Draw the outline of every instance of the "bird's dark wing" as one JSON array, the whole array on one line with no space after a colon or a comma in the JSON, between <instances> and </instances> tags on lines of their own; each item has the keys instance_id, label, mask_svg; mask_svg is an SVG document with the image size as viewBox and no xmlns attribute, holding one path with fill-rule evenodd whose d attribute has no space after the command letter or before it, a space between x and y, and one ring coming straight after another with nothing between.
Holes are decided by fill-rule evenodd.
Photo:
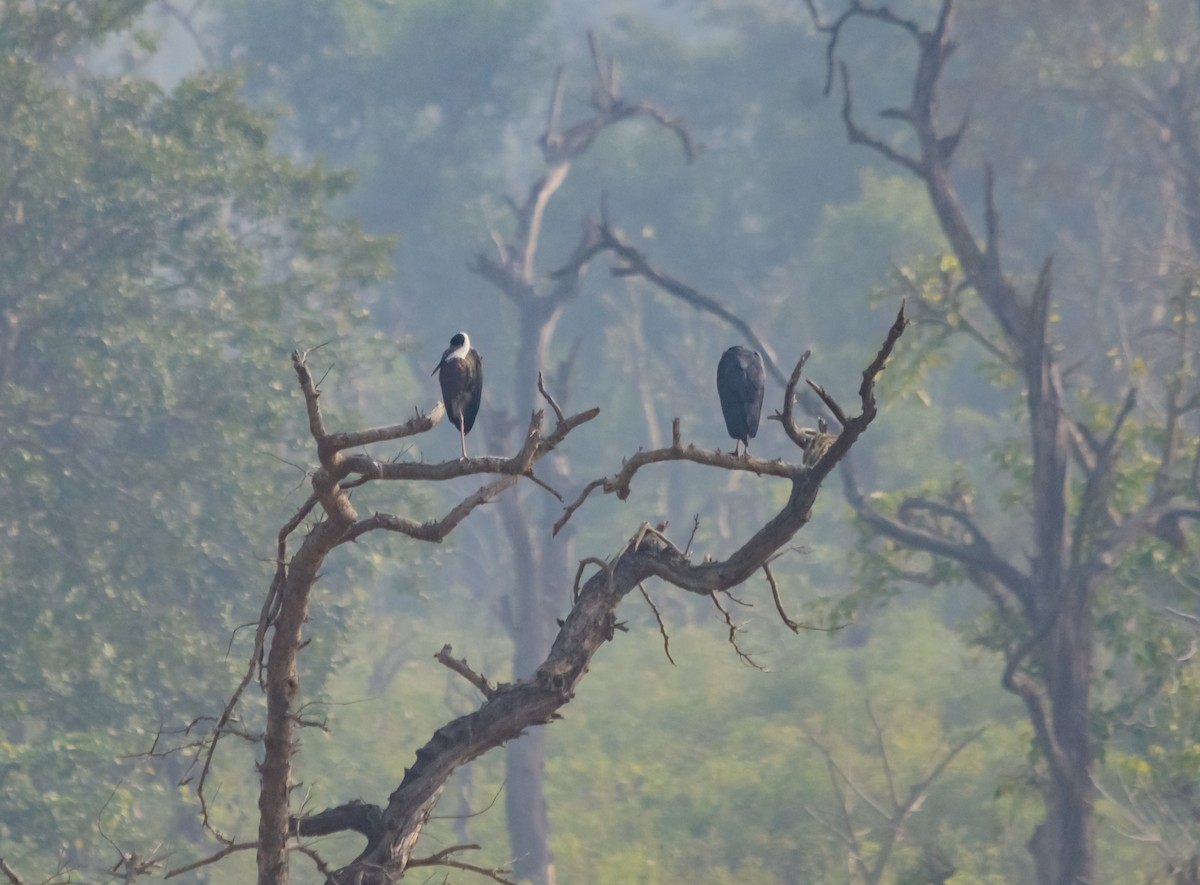
<instances>
[{"instance_id":1,"label":"bird's dark wing","mask_svg":"<svg viewBox=\"0 0 1200 885\"><path fill-rule=\"evenodd\" d=\"M467 398L466 393L468 385L468 375L465 361L458 359L447 359L439 367L438 376L443 400L448 418L456 428L462 428L463 408Z\"/></svg>"},{"instance_id":2,"label":"bird's dark wing","mask_svg":"<svg viewBox=\"0 0 1200 885\"><path fill-rule=\"evenodd\" d=\"M470 432L475 421L481 402L483 381L482 358L478 351L472 348L462 362L466 365L467 375L466 395L462 407L463 432Z\"/></svg>"},{"instance_id":3,"label":"bird's dark wing","mask_svg":"<svg viewBox=\"0 0 1200 885\"><path fill-rule=\"evenodd\" d=\"M740 362L744 370L745 412L748 433L751 438L755 437L759 426L765 386L765 371L762 359L759 353L750 351L740 355Z\"/></svg>"},{"instance_id":4,"label":"bird's dark wing","mask_svg":"<svg viewBox=\"0 0 1200 885\"><path fill-rule=\"evenodd\" d=\"M759 425L765 380L765 373L760 355L744 348L731 348L722 355L718 364L717 383L722 411L730 438L745 440L755 436Z\"/></svg>"},{"instance_id":5,"label":"bird's dark wing","mask_svg":"<svg viewBox=\"0 0 1200 885\"><path fill-rule=\"evenodd\" d=\"M745 424L743 372L735 349L729 349L723 353L718 363L717 376L717 385L722 411L728 434L732 439L739 440L746 438L748 429Z\"/></svg>"}]
</instances>

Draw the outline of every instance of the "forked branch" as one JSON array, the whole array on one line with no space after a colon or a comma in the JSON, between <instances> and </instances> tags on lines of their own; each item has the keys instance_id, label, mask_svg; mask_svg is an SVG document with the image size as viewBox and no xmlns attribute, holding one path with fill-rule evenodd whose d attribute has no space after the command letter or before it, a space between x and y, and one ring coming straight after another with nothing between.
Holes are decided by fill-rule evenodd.
<instances>
[{"instance_id":1,"label":"forked branch","mask_svg":"<svg viewBox=\"0 0 1200 885\"><path fill-rule=\"evenodd\" d=\"M375 530L398 532L420 540L441 541L471 513L526 477L544 486L533 474L534 464L557 447L572 430L598 415L597 408L566 417L544 390L558 420L549 434L543 431L544 413L534 412L520 450L510 458L488 457L438 464L381 462L364 453L347 454L347 449L428 432L445 413L441 403L427 415L419 412L405 423L367 430L330 432L320 406L320 385L311 375L304 352L291 354L320 464L311 474L313 492L278 533L276 571L264 602L247 671L200 749L203 761L198 787L205 824L222 842L232 843L209 823L205 787L214 752L254 674L260 672L267 699L267 720L263 740L265 750L261 766L260 814L257 850L260 881L277 881L286 874L290 849L306 852L323 871L325 863L305 846L288 846L289 837L336 825L338 829L363 829L362 808L350 815L296 820L289 813L291 759L295 746L294 729L309 724L298 715L296 700L299 688L297 662L311 591L328 553ZM482 473L495 478L461 501L442 519L424 523L392 514L376 514L361 520L347 490L373 481L437 480ZM288 558L288 541L319 505L322 515ZM487 682L480 677L478 684L487 696Z\"/></svg>"},{"instance_id":2,"label":"forked branch","mask_svg":"<svg viewBox=\"0 0 1200 885\"><path fill-rule=\"evenodd\" d=\"M873 383L905 326L901 310L884 345L865 373L859 396L864 412L849 419L835 444L811 467L790 465L775 474L792 482L792 492L783 508L727 559L694 564L663 532L644 524L609 560L589 559L597 568L578 590L548 654L533 675L508 685L489 686L478 709L441 727L424 746L380 813L381 827L354 862L330 876L331 885L382 885L399 877L411 862L412 849L448 778L458 767L534 727L556 720L559 710L571 701L596 652L617 633L616 610L624 598L651 577L659 577L685 591L715 597L745 581L790 544L796 532L807 523L823 479L875 417ZM677 434L665 460L682 460L739 470L741 459L718 460L717 455L683 447Z\"/></svg>"}]
</instances>

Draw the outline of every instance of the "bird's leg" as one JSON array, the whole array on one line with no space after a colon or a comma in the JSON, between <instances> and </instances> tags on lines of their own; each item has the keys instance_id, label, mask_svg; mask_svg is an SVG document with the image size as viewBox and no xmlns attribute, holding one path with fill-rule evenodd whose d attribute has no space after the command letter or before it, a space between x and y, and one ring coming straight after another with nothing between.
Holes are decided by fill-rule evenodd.
<instances>
[{"instance_id":1,"label":"bird's leg","mask_svg":"<svg viewBox=\"0 0 1200 885\"><path fill-rule=\"evenodd\" d=\"M465 443L465 432L460 426L460 434L461 456L462 461L468 458Z\"/></svg>"}]
</instances>

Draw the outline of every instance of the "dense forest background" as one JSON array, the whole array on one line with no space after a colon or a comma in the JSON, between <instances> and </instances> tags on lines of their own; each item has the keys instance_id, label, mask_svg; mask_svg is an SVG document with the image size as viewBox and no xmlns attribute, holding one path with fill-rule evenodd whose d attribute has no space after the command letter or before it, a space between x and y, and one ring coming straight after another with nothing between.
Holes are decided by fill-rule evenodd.
<instances>
[{"instance_id":1,"label":"dense forest background","mask_svg":"<svg viewBox=\"0 0 1200 885\"><path fill-rule=\"evenodd\" d=\"M539 143L561 68L563 127L592 113L596 57L614 60L622 94L662 109L691 139L645 117L609 127L574 162L547 204L533 278L548 290L578 244L584 219L602 216L658 268L716 300L755 330L786 371L809 349L808 376L849 401L903 298L915 322L880 381L880 417L855 451L857 480L880 509L901 515L914 494L986 522L992 545L1012 562L1032 561L1026 391L997 329L974 297L918 175L847 138L841 85L822 30L844 7L758 0L465 0L29 1L0 6L0 786L0 854L11 882L127 881L129 851L159 862L148 878L215 854L214 830L241 844L257 832L256 746L226 739L212 761L203 822L195 791L204 749L193 745L240 679L274 565L276 534L306 496L311 444L288 353L309 347L333 427L396 424L441 398L431 372L452 333L465 328L484 358L487 388L471 454L512 454L535 397L520 313L486 271L547 160ZM1027 711L1003 681L1016 630L975 588L970 566L905 552L856 516L832 477L798 546L771 566L792 617L817 630L786 630L760 577L736 591L737 647L712 602L648 584L659 614L634 597L563 719L543 730L552 877L561 883L1022 882L1037 879L1028 844L1043 815L1044 766ZM1028 290L1054 256L1050 339L1080 431L1075 450L1114 460L1097 525L1118 525L1145 502L1185 501L1122 548L1095 595L1092 691L1097 882L1200 882L1200 733L1197 500L1200 391L1195 372L1200 223L1200 16L1187 2L960 2L940 99L952 172L972 218L996 214L1008 276ZM325 563L301 660L305 719L292 807L312 811L358 798L380 803L439 724L476 706L476 693L432 658L448 642L491 680L513 680L519 557L510 522L515 517L571 567L541 589L550 622L568 611L576 559L608 556L643 522L662 523L697 555L724 556L787 497L776 479L667 465L641 476L628 500L597 496L551 541L560 506L533 484L474 514L441 545L372 537ZM542 372L565 409L601 408L600 417L563 447L551 480L569 497L637 450L669 444L674 417L690 442L729 449L713 386L718 355L744 338L731 324L597 258L547 334ZM838 34L858 117L902 153L918 149L890 108L908 106L917 51L904 32L860 19ZM505 755L492 752L455 774L417 853L474 842L473 865L511 869ZM365 488L355 503L431 518L479 485L466 477L442 487ZM458 436L445 426L373 456L431 461L457 458ZM181 882L251 881L253 851L178 875ZM346 833L306 843L334 867L354 857L362 838ZM778 424L767 420L751 448L761 458L795 455ZM941 2L893 3L895 14L930 27ZM237 725L256 732L262 699L247 695ZM318 865L296 858L293 882L324 882ZM477 881L476 872L428 869L432 881ZM1091 484L1070 487L1072 512L1086 512ZM782 408L783 386L768 379L766 414Z\"/></svg>"}]
</instances>

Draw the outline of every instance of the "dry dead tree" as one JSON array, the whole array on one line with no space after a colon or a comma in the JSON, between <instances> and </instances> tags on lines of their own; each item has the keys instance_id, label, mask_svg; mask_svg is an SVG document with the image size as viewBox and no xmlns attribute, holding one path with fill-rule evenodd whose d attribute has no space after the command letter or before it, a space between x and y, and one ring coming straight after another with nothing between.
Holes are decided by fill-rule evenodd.
<instances>
[{"instance_id":1,"label":"dry dead tree","mask_svg":"<svg viewBox=\"0 0 1200 885\"><path fill-rule=\"evenodd\" d=\"M450 776L459 767L536 726L552 723L572 698L596 651L616 634L616 610L625 596L654 576L683 591L706 595L725 592L749 579L790 543L807 521L823 481L877 416L874 384L907 323L902 306L878 354L863 372L859 390L860 414L849 416L822 390L831 410L845 420L816 458L803 457L800 464L743 458L682 444L677 431L670 447L631 455L613 477L593 482L567 510L568 519L595 488L625 496L635 473L643 466L664 461L686 461L715 468L745 470L789 480L793 486L786 505L725 560L694 563L660 531L645 524L608 561L592 560L600 567L583 582L547 656L532 677L494 686L445 646L435 657L479 689L483 699L477 710L444 724L416 754L415 761L383 807L357 800L288 822L287 835L305 837L349 830L363 834L368 843L352 864L326 875L331 885L380 885L398 880L413 862L413 849ZM560 428L544 441L540 440L540 417L535 416L527 449L513 459L487 459L421 467L474 472L503 472L487 490L526 474L546 445L560 441L567 431ZM323 467L332 483L314 480L314 488L323 489L322 506L333 507L337 477L347 478L344 461L333 460ZM346 516L335 536L343 540L365 521ZM785 392L786 422L801 372L795 371ZM790 425L791 438L808 442L814 435ZM576 426L595 412L588 412L564 422ZM386 471L390 478L400 478L400 464ZM325 435L313 430L319 446ZM311 416L316 398L309 396ZM313 533L333 520L329 516ZM277 672L268 660L268 673Z\"/></svg>"}]
</instances>

